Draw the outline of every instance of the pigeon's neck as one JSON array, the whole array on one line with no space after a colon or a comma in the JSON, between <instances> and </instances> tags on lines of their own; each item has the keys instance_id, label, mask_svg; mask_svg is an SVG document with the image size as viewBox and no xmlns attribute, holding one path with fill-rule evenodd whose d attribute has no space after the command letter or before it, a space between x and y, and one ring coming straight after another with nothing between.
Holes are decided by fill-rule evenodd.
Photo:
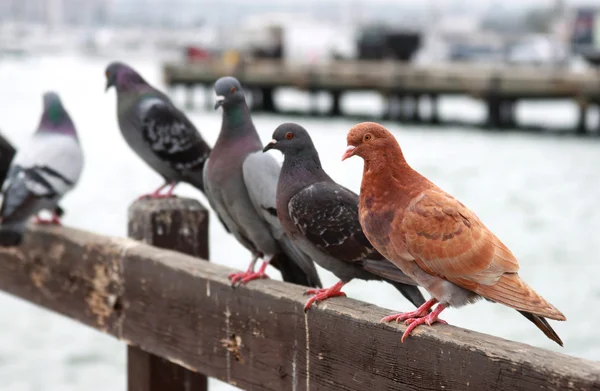
<instances>
[{"instance_id":1,"label":"pigeon's neck","mask_svg":"<svg viewBox=\"0 0 600 391\"><path fill-rule=\"evenodd\" d=\"M242 127L252 122L247 104L243 101L242 103L234 104L223 109L223 127L227 126L228 129L234 129Z\"/></svg>"},{"instance_id":2,"label":"pigeon's neck","mask_svg":"<svg viewBox=\"0 0 600 391\"><path fill-rule=\"evenodd\" d=\"M70 117L60 104L52 104L43 113L38 129L37 133L58 133L72 135L77 139L77 136L74 125Z\"/></svg>"},{"instance_id":3,"label":"pigeon's neck","mask_svg":"<svg viewBox=\"0 0 600 391\"><path fill-rule=\"evenodd\" d=\"M149 96L156 92L152 87L146 84L142 84L138 83L139 84L125 85L126 86L119 85L117 89L117 99L137 99L141 97L148 95Z\"/></svg>"},{"instance_id":4,"label":"pigeon's neck","mask_svg":"<svg viewBox=\"0 0 600 391\"><path fill-rule=\"evenodd\" d=\"M227 139L234 139L240 137L248 137L254 140L261 149L262 146L260 138L252 121L249 110L245 102L224 108L222 122L220 137Z\"/></svg>"},{"instance_id":5,"label":"pigeon's neck","mask_svg":"<svg viewBox=\"0 0 600 391\"><path fill-rule=\"evenodd\" d=\"M429 181L417 172L405 161L401 151L398 153L386 153L383 151L374 159L365 159L360 195L361 200L375 199L382 203L391 202L395 202L402 198L409 201L415 196L433 185ZM391 190L384 193L385 197L381 198L381 189L386 189Z\"/></svg>"},{"instance_id":6,"label":"pigeon's neck","mask_svg":"<svg viewBox=\"0 0 600 391\"><path fill-rule=\"evenodd\" d=\"M278 189L292 195L298 191L313 183L318 182L326 181L331 179L323 169L318 154L314 151L308 151L298 151L292 154L286 154L282 167L280 177L278 184Z\"/></svg>"},{"instance_id":7,"label":"pigeon's neck","mask_svg":"<svg viewBox=\"0 0 600 391\"><path fill-rule=\"evenodd\" d=\"M147 88L152 88L140 75L135 72L131 71L132 72L121 72L118 76L116 86L118 92L138 92Z\"/></svg>"}]
</instances>

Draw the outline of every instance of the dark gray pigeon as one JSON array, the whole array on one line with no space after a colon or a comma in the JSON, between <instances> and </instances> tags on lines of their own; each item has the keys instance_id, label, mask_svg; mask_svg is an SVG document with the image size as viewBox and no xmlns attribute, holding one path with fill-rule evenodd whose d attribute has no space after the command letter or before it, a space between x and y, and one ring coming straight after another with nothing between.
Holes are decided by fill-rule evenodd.
<instances>
[{"instance_id":1,"label":"dark gray pigeon","mask_svg":"<svg viewBox=\"0 0 600 391\"><path fill-rule=\"evenodd\" d=\"M391 284L418 308L425 300L416 283L374 249L363 233L358 216L359 196L333 181L322 168L318 154L307 131L297 124L287 123L279 126L273 133L273 140L265 146L264 150L277 149L283 153L284 160L277 187L277 213L285 231L298 247L318 264L336 275L341 280L330 288L310 290L306 292L313 295L306 304L305 311L315 302L322 301L330 297L345 296L341 289L345 284L354 279L386 281Z\"/></svg>"},{"instance_id":2,"label":"dark gray pigeon","mask_svg":"<svg viewBox=\"0 0 600 391\"><path fill-rule=\"evenodd\" d=\"M119 62L112 62L106 69L106 89L115 86L117 93L117 116L120 129L127 143L147 164L164 178L165 183L151 194L140 196L152 198L170 197L175 186L180 182L186 182L204 192L202 171L211 149L191 122L181 111L177 109L166 95L149 85L137 72L127 65ZM169 185L167 193L159 192Z\"/></svg>"},{"instance_id":3,"label":"dark gray pigeon","mask_svg":"<svg viewBox=\"0 0 600 391\"><path fill-rule=\"evenodd\" d=\"M74 125L69 115L62 105L60 98L56 93L49 92L43 95L43 112L40 123L29 144L17 152L2 189L3 197L0 212L2 220L0 227L0 246L14 246L20 244L28 219L42 210L49 210L53 212L52 220L37 219L38 223L60 224L59 216L63 213L58 204L59 200L77 184L83 168L83 154Z\"/></svg>"},{"instance_id":4,"label":"dark gray pigeon","mask_svg":"<svg viewBox=\"0 0 600 391\"><path fill-rule=\"evenodd\" d=\"M285 234L276 213L276 186L281 167L273 157L262 153L262 144L251 119L241 85L234 77L223 77L214 84L218 100L215 108L223 107L222 127L219 136L204 170L204 181L208 199L213 208L239 242L253 254L253 259L247 272L230 274L233 283L245 283L254 279L267 277L264 272L267 264L271 264L280 270L284 281L312 287L320 287L321 283L314 264L305 254L298 250ZM263 258L264 263L258 272L254 273L254 265L258 258Z\"/></svg>"},{"instance_id":5,"label":"dark gray pigeon","mask_svg":"<svg viewBox=\"0 0 600 391\"><path fill-rule=\"evenodd\" d=\"M0 133L0 189L4 182L8 173L9 168L16 153L16 150L12 144Z\"/></svg>"}]
</instances>

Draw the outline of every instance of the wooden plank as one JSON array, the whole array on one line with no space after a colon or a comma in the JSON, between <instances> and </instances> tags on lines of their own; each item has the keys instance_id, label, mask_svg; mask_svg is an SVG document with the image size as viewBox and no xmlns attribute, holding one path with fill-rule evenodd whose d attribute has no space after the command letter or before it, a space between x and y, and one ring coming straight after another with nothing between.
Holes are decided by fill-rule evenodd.
<instances>
[{"instance_id":1,"label":"wooden plank","mask_svg":"<svg viewBox=\"0 0 600 391\"><path fill-rule=\"evenodd\" d=\"M450 326L421 327L403 344L399 341L405 326L379 323L379 319L391 311L347 298L336 298L304 313L303 306L306 299L303 287L272 280L255 281L246 286L232 289L227 276L231 269L171 251L158 249L129 239L108 238L64 227L35 227L24 236L24 247L0 250L0 288L33 302L71 317L186 368L218 378L245 389L260 390L466 390L600 390L600 363L580 359Z\"/></svg>"},{"instance_id":2,"label":"wooden plank","mask_svg":"<svg viewBox=\"0 0 600 391\"><path fill-rule=\"evenodd\" d=\"M176 198L161 200L150 200L136 201L129 209L128 236L132 238L160 248L174 250L207 260L209 256L208 234L209 224L209 212L196 200ZM206 376L189 370L160 357L146 352L138 347L129 345L127 350L128 372L128 391L206 391L208 387L208 380Z\"/></svg>"}]
</instances>

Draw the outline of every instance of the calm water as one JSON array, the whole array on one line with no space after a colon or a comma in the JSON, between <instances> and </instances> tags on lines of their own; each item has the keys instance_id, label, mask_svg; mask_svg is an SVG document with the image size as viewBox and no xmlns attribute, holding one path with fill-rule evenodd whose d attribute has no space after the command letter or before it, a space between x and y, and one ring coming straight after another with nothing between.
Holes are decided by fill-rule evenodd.
<instances>
[{"instance_id":1,"label":"calm water","mask_svg":"<svg viewBox=\"0 0 600 391\"><path fill-rule=\"evenodd\" d=\"M595 140L515 134L502 135L454 128L429 129L395 125L385 124L396 133L407 157L414 167L467 204L512 250L521 261L521 274L529 284L567 315L568 323L552 323L566 345L561 349L514 311L501 306L483 302L460 310L448 310L444 319L455 325L594 360L600 360L599 312L595 310L600 303L600 272L598 232L600 228L600 143ZM18 146L23 145L37 125L43 90L54 89L60 93L78 128L87 158L81 183L63 202L66 211L65 224L104 234L123 236L126 232L126 209L135 197L156 187L161 181L128 148L116 127L114 92L104 93L104 67L110 59L87 59L72 57L0 62L0 129ZM0 389L10 391L125 390L125 349L122 343L79 324L4 294L0 295ZM303 124L312 134L326 170L337 180L355 191L359 189L362 165L359 158L340 163L340 157L345 147L345 136L353 121L258 115L253 118L264 141L269 140L273 129L283 122L294 121ZM348 295L395 310L409 309L411 305L392 288L382 283L366 283L354 281L345 288ZM518 116L522 121L564 126L574 122L576 109L568 103L532 104L519 108ZM213 262L239 268L246 268L249 254L216 223L211 228L211 254ZM442 101L441 114L446 117L479 120L484 116L483 107L471 100ZM215 142L220 126L220 113L197 110L189 115L211 144ZM376 96L358 95L343 101L344 107L355 112L381 111L381 103ZM161 85L160 65L145 60L131 61L150 82ZM285 91L280 97L285 106L298 108L309 105L305 96ZM201 194L183 184L176 192L181 195L202 198ZM321 270L325 285L336 282L331 274ZM233 389L215 381L218 390ZM272 277L280 278L275 270L269 270Z\"/></svg>"}]
</instances>

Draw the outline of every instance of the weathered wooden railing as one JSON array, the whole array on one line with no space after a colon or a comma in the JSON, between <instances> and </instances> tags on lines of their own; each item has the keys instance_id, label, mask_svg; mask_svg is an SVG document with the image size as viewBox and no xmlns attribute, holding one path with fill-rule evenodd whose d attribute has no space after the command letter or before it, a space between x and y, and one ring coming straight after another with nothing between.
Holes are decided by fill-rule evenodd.
<instances>
[{"instance_id":1,"label":"weathered wooden railing","mask_svg":"<svg viewBox=\"0 0 600 391\"><path fill-rule=\"evenodd\" d=\"M0 250L0 288L8 292L112 335L128 344L128 390L133 391L198 391L207 389L206 376L218 378L244 389L259 390L544 390L600 390L600 364L450 326L421 327L403 344L399 342L403 325L379 324L379 319L390 312L369 304L346 298L332 300L303 313L303 287L271 280L256 281L233 290L227 277L231 269L199 260L208 257L208 213L196 201L181 199L170 200L138 202L129 210L129 235L148 244L129 239L111 238L69 228L34 228L27 234L21 248ZM156 247L176 249L194 257Z\"/></svg>"}]
</instances>

